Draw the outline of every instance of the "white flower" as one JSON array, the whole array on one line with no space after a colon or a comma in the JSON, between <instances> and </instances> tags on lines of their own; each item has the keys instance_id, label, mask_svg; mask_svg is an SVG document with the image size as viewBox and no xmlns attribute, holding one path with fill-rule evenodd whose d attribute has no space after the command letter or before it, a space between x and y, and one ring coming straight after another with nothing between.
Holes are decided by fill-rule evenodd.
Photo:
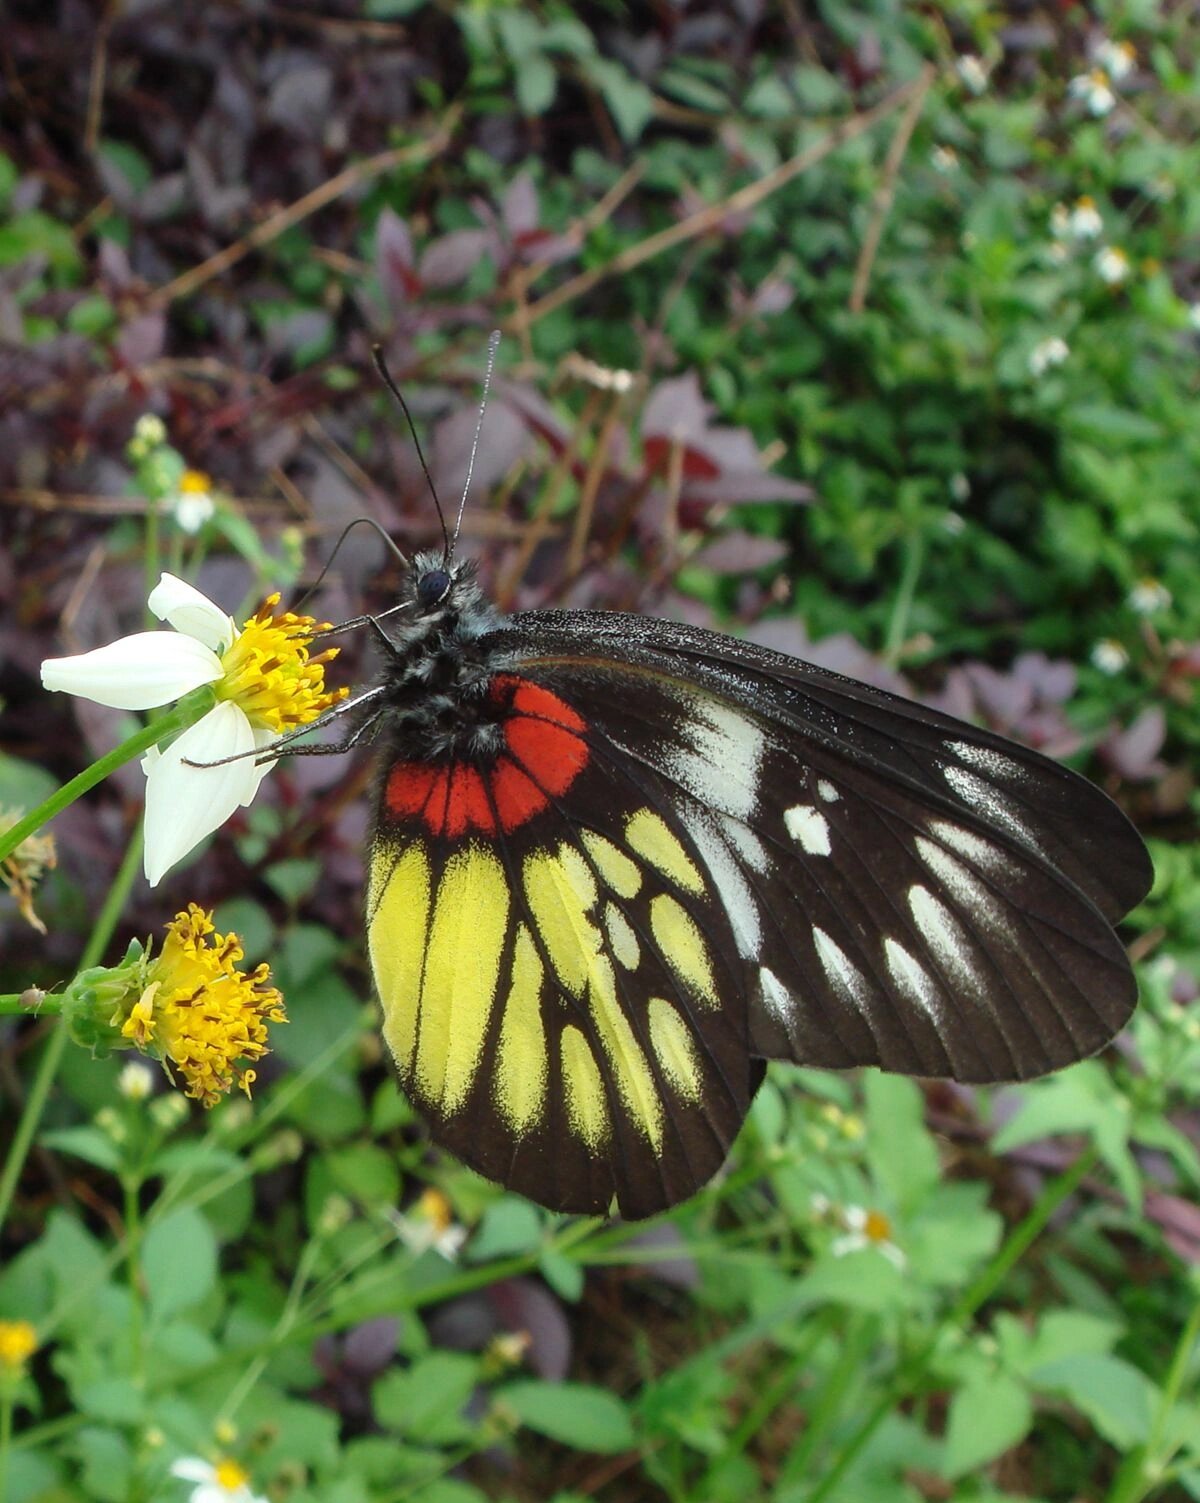
<instances>
[{"instance_id":1,"label":"white flower","mask_svg":"<svg viewBox=\"0 0 1200 1503\"><path fill-rule=\"evenodd\" d=\"M1190 304L1187 316L1190 327L1195 331L1200 332L1200 300Z\"/></svg>"},{"instance_id":2,"label":"white flower","mask_svg":"<svg viewBox=\"0 0 1200 1503\"><path fill-rule=\"evenodd\" d=\"M188 469L181 476L176 494L170 501L173 516L181 530L194 536L215 514L216 506L211 494L211 481L208 475L200 471Z\"/></svg>"},{"instance_id":3,"label":"white flower","mask_svg":"<svg viewBox=\"0 0 1200 1503\"><path fill-rule=\"evenodd\" d=\"M934 169L943 175L950 175L958 169L959 161L957 154L953 148L945 145L937 145L932 150L930 160Z\"/></svg>"},{"instance_id":4,"label":"white flower","mask_svg":"<svg viewBox=\"0 0 1200 1503\"><path fill-rule=\"evenodd\" d=\"M324 691L324 666L336 648L309 658L308 644L319 625L309 617L272 613L279 598L276 594L238 632L231 618L196 588L165 573L149 597L149 610L175 630L137 633L81 655L44 661L41 678L45 689L75 694L114 708L132 710L158 709L205 685L214 685L219 702L164 750L153 746L141 763L147 778L145 814L145 875L151 885L254 796L270 764L256 765L255 753L272 743L283 731L311 722L346 693ZM230 757L240 758L218 767L184 765L217 762Z\"/></svg>"},{"instance_id":5,"label":"white flower","mask_svg":"<svg viewBox=\"0 0 1200 1503\"><path fill-rule=\"evenodd\" d=\"M1127 602L1131 609L1142 616L1156 614L1169 608L1173 600L1170 590L1158 580L1152 577L1145 577L1137 582L1127 595Z\"/></svg>"},{"instance_id":6,"label":"white flower","mask_svg":"<svg viewBox=\"0 0 1200 1503\"><path fill-rule=\"evenodd\" d=\"M879 1252L898 1269L903 1269L906 1263L906 1256L893 1240L893 1228L889 1217L884 1212L848 1205L842 1212L842 1220L847 1230L845 1234L834 1241L830 1249L836 1257L871 1248Z\"/></svg>"},{"instance_id":7,"label":"white flower","mask_svg":"<svg viewBox=\"0 0 1200 1503\"><path fill-rule=\"evenodd\" d=\"M1090 114L1098 119L1110 113L1116 102L1116 97L1110 85L1109 75L1101 68L1095 68L1084 74L1078 75L1071 79L1068 89L1071 96L1082 101Z\"/></svg>"},{"instance_id":8,"label":"white flower","mask_svg":"<svg viewBox=\"0 0 1200 1503\"><path fill-rule=\"evenodd\" d=\"M166 442L167 432L163 419L152 413L147 413L137 420L134 430L134 440L147 448L159 447Z\"/></svg>"},{"instance_id":9,"label":"white flower","mask_svg":"<svg viewBox=\"0 0 1200 1503\"><path fill-rule=\"evenodd\" d=\"M145 1100L151 1093L153 1086L153 1074L149 1067L143 1063L135 1060L127 1063L122 1069L118 1077L117 1085L119 1093L128 1100L139 1102Z\"/></svg>"},{"instance_id":10,"label":"white flower","mask_svg":"<svg viewBox=\"0 0 1200 1503\"><path fill-rule=\"evenodd\" d=\"M1093 646L1090 657L1093 666L1106 675L1114 675L1122 671L1129 661L1128 654L1123 644L1113 639L1103 639Z\"/></svg>"},{"instance_id":11,"label":"white flower","mask_svg":"<svg viewBox=\"0 0 1200 1503\"><path fill-rule=\"evenodd\" d=\"M1088 240L1097 238L1103 229L1103 221L1092 198L1086 195L1079 197L1068 217L1068 230L1071 236L1078 240Z\"/></svg>"},{"instance_id":12,"label":"white flower","mask_svg":"<svg viewBox=\"0 0 1200 1503\"><path fill-rule=\"evenodd\" d=\"M1115 82L1122 82L1132 71L1136 62L1136 50L1130 42L1114 42L1105 38L1095 49L1093 54L1096 64Z\"/></svg>"},{"instance_id":13,"label":"white flower","mask_svg":"<svg viewBox=\"0 0 1200 1503\"><path fill-rule=\"evenodd\" d=\"M238 1463L224 1458L213 1465L197 1457L184 1457L174 1462L170 1469L171 1475L185 1481L196 1483L190 1495L190 1503L268 1503L265 1498L252 1492L249 1486L249 1475Z\"/></svg>"},{"instance_id":14,"label":"white flower","mask_svg":"<svg viewBox=\"0 0 1200 1503\"><path fill-rule=\"evenodd\" d=\"M1060 336L1049 336L1036 344L1030 354L1028 363L1031 374L1038 378L1047 370L1062 364L1069 356L1069 347Z\"/></svg>"},{"instance_id":15,"label":"white flower","mask_svg":"<svg viewBox=\"0 0 1200 1503\"><path fill-rule=\"evenodd\" d=\"M966 474L960 471L952 475L949 480L948 486L952 500L957 504L962 504L970 497L971 491L970 482Z\"/></svg>"},{"instance_id":16,"label":"white flower","mask_svg":"<svg viewBox=\"0 0 1200 1503\"><path fill-rule=\"evenodd\" d=\"M982 94L986 90L988 78L986 69L978 56L971 54L964 54L958 58L955 65L959 79L969 92L976 95Z\"/></svg>"},{"instance_id":17,"label":"white flower","mask_svg":"<svg viewBox=\"0 0 1200 1503\"><path fill-rule=\"evenodd\" d=\"M1111 287L1119 286L1127 280L1131 269L1128 256L1120 247L1106 246L1098 250L1093 263L1096 271L1104 282Z\"/></svg>"},{"instance_id":18,"label":"white flower","mask_svg":"<svg viewBox=\"0 0 1200 1503\"><path fill-rule=\"evenodd\" d=\"M1070 212L1065 204L1058 202L1053 207L1050 218L1050 225L1052 234L1059 239L1065 238L1070 232Z\"/></svg>"},{"instance_id":19,"label":"white flower","mask_svg":"<svg viewBox=\"0 0 1200 1503\"><path fill-rule=\"evenodd\" d=\"M449 1202L443 1193L431 1186L420 1195L409 1213L393 1212L391 1218L399 1237L410 1252L418 1255L432 1249L448 1261L455 1261L468 1235L467 1229L453 1220Z\"/></svg>"}]
</instances>

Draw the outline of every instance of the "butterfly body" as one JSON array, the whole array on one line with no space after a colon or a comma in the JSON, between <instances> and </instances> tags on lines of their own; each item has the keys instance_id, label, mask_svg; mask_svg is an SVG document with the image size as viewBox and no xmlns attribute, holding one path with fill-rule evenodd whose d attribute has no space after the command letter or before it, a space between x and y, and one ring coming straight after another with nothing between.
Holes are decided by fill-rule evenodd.
<instances>
[{"instance_id":1,"label":"butterfly body","mask_svg":"<svg viewBox=\"0 0 1200 1503\"><path fill-rule=\"evenodd\" d=\"M974 1081L1028 1078L1097 1051L1121 1028L1136 1000L1131 970L1111 924L1145 893L1150 874L1143 844L1102 792L1063 767L987 732L753 644L698 629L615 612L541 612L498 618L464 564L430 553L413 561L376 706L387 744L376 797L366 928L387 1040L403 1086L441 1143L485 1174L557 1210L646 1216L691 1194L720 1168L771 1057L836 1068L860 1065Z\"/></svg>"}]
</instances>

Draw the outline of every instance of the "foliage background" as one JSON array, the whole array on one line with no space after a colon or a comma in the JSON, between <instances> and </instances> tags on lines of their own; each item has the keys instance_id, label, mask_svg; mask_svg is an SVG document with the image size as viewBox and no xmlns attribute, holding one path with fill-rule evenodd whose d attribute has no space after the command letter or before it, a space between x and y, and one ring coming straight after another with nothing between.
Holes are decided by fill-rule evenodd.
<instances>
[{"instance_id":1,"label":"foliage background","mask_svg":"<svg viewBox=\"0 0 1200 1503\"><path fill-rule=\"evenodd\" d=\"M5 1236L0 1317L34 1319L43 1342L21 1391L7 1486L12 1501L183 1497L165 1471L178 1455L236 1454L263 1493L292 1500L536 1498L840 1500L1199 1497L1195 1265L1200 1258L1195 791L1200 594L1196 589L1200 178L1196 31L1186 9L1150 3L765 5L439 4L391 0L185 5L9 1L0 38L0 687L5 699L0 803L26 806L128 732L127 716L37 691L40 659L101 643L140 624L152 517L167 561L232 610L313 576L347 520L370 514L407 548L437 536L410 444L370 372L369 344L381 340L425 434L439 487L453 495L464 473L487 330L507 331L464 532L500 602L646 609L726 626L974 717L1070 760L1104 782L1152 839L1159 881L1127 932L1142 965L1144 1006L1112 1055L1042 1084L995 1092L773 1069L723 1182L649 1229L559 1224L432 1153L380 1061L359 925L367 764L303 758L271 777L265 797L155 893L136 887L119 932L147 935L190 899L208 904L273 966L292 1015L254 1099L184 1122L166 1097L141 1107L117 1095L117 1062L67 1055ZM2 907L4 990L68 979L138 818L141 775L131 767L55 822L61 860L38 895L45 938ZM195 535L137 477L124 448L145 411L163 416L179 463L208 474L217 510ZM334 620L389 603L395 565L362 529L341 550L316 606ZM4 1139L24 1102L47 1030L3 1020ZM469 1236L456 1264L420 1244L425 1187L436 1186ZM1068 1199L1024 1258L994 1260L1046 1184ZM1106 43L1129 43L1135 63L1098 115L1086 77ZM344 682L370 677L365 643L347 643ZM1066 222L1085 196L1100 218L1090 238ZM846 1247L864 1208L887 1235Z\"/></svg>"}]
</instances>

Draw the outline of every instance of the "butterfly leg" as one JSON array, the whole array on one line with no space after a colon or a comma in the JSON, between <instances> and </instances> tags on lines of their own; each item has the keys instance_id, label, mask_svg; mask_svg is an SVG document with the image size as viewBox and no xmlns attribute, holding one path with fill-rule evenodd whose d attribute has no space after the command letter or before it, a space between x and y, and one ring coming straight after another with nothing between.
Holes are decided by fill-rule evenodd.
<instances>
[{"instance_id":1,"label":"butterfly leg","mask_svg":"<svg viewBox=\"0 0 1200 1503\"><path fill-rule=\"evenodd\" d=\"M208 762L196 762L184 758L184 765L205 768L218 766L252 757L258 765L276 760L281 756L305 754L328 755L338 754L353 747L379 718L379 710L371 715L341 743L316 745L302 748L293 748L292 743L313 731L328 725L384 692L384 686L378 685L353 700L336 706L308 724L297 727L284 735L269 747L254 748Z\"/></svg>"}]
</instances>

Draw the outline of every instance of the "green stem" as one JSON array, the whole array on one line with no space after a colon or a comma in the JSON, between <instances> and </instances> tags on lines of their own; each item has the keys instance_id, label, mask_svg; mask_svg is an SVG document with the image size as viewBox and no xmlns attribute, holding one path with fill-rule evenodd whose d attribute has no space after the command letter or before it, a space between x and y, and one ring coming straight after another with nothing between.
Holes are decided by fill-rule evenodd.
<instances>
[{"instance_id":1,"label":"green stem","mask_svg":"<svg viewBox=\"0 0 1200 1503\"><path fill-rule=\"evenodd\" d=\"M1077 1188L1099 1159L1097 1149L1089 1146L1069 1168L1045 1186L1035 1205L1013 1231L979 1276L968 1287L940 1321L927 1341L899 1368L872 1409L851 1436L834 1465L808 1496L805 1503L821 1503L834 1493L886 1416L912 1391L928 1367L945 1332L967 1323L991 1296L1044 1229L1054 1212Z\"/></svg>"},{"instance_id":2,"label":"green stem","mask_svg":"<svg viewBox=\"0 0 1200 1503\"><path fill-rule=\"evenodd\" d=\"M19 994L0 994L0 1016L29 1016L35 1019L60 1015L62 1008L61 999L47 996L37 1003L31 1003L25 999L25 993Z\"/></svg>"},{"instance_id":3,"label":"green stem","mask_svg":"<svg viewBox=\"0 0 1200 1503\"><path fill-rule=\"evenodd\" d=\"M1129 1458L1129 1463L1121 1469L1108 1496L1107 1503L1139 1503L1167 1481L1167 1465L1178 1446L1171 1446L1160 1456L1165 1427L1178 1400L1189 1366L1193 1349L1200 1336L1200 1299L1194 1306L1177 1343L1169 1371L1161 1392L1147 1440L1139 1455Z\"/></svg>"},{"instance_id":4,"label":"green stem","mask_svg":"<svg viewBox=\"0 0 1200 1503\"><path fill-rule=\"evenodd\" d=\"M902 574L890 618L883 653L884 660L893 666L898 659L907 636L909 619L925 555L925 539L918 533L914 533L906 541Z\"/></svg>"},{"instance_id":5,"label":"green stem","mask_svg":"<svg viewBox=\"0 0 1200 1503\"><path fill-rule=\"evenodd\" d=\"M7 1382L0 1384L0 1503L5 1503L7 1496L7 1486L8 1464L12 1438L12 1424L14 1401L11 1385Z\"/></svg>"},{"instance_id":6,"label":"green stem","mask_svg":"<svg viewBox=\"0 0 1200 1503\"><path fill-rule=\"evenodd\" d=\"M194 724L216 704L216 697L207 686L188 695L169 712L156 718L62 786L57 791L0 835L0 861L8 856L30 835L34 833L77 799L120 767L165 738Z\"/></svg>"},{"instance_id":7,"label":"green stem","mask_svg":"<svg viewBox=\"0 0 1200 1503\"><path fill-rule=\"evenodd\" d=\"M126 1270L130 1300L130 1320L129 1327L132 1375L140 1392L145 1390L144 1318L140 1255L142 1232L140 1208L140 1176L127 1171L121 1178L124 1197L125 1245Z\"/></svg>"},{"instance_id":8,"label":"green stem","mask_svg":"<svg viewBox=\"0 0 1200 1503\"><path fill-rule=\"evenodd\" d=\"M60 1024L52 1033L43 1053L0 1177L0 1227L5 1223L16 1186L41 1118L49 1091L57 1072L68 1037L67 1029ZM140 825L130 841L120 867L107 894L80 961L80 971L98 963L113 934L139 866L142 847L142 833Z\"/></svg>"}]
</instances>

